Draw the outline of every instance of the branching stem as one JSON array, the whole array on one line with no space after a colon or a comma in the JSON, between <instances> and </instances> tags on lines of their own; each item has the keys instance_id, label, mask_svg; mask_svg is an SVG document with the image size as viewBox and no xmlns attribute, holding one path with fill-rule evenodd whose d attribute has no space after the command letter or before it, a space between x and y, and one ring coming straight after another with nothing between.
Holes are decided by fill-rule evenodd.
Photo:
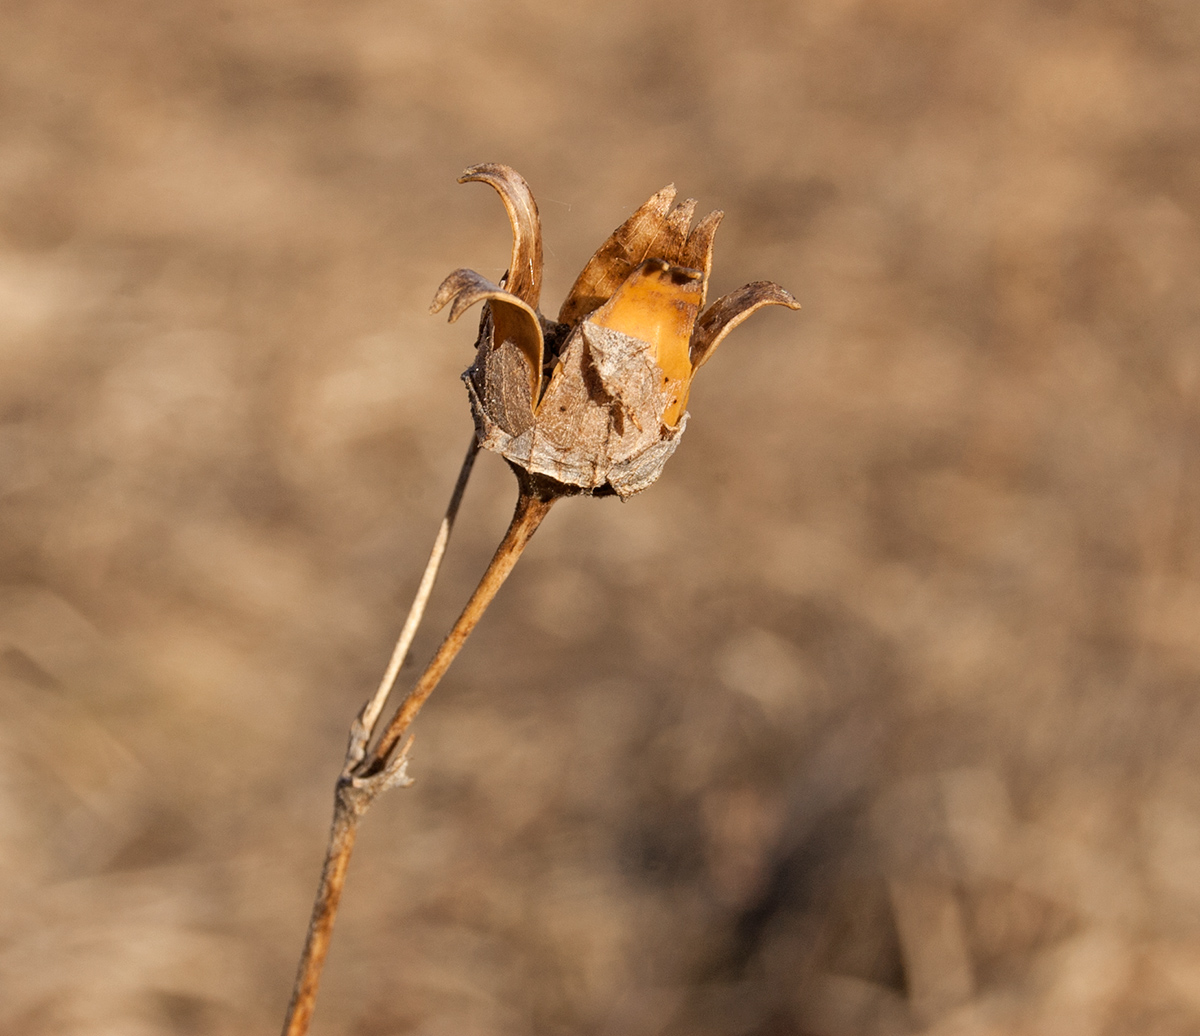
<instances>
[{"instance_id":1,"label":"branching stem","mask_svg":"<svg viewBox=\"0 0 1200 1036\"><path fill-rule=\"evenodd\" d=\"M520 494L509 528L467 605L412 690L402 702L373 749L368 749L389 695L424 612L477 451L473 439L415 599L380 686L352 723L345 762L337 783L334 814L320 882L289 1008L284 1023L283 1036L306 1036L360 819L381 791L410 783L406 772L412 737L398 753L395 749L486 610L557 497L557 493L518 475Z\"/></svg>"},{"instance_id":2,"label":"branching stem","mask_svg":"<svg viewBox=\"0 0 1200 1036\"><path fill-rule=\"evenodd\" d=\"M542 497L527 491L523 486L509 529L467 605L417 683L396 712L363 770L365 774L377 772L384 766L395 747L445 673L520 557L526 545L552 506L556 497Z\"/></svg>"},{"instance_id":3,"label":"branching stem","mask_svg":"<svg viewBox=\"0 0 1200 1036\"><path fill-rule=\"evenodd\" d=\"M421 622L438 573L467 483L471 474L478 451L477 441L473 433L462 467L416 594L384 675L375 694L360 713L359 720L368 731L374 730Z\"/></svg>"}]
</instances>

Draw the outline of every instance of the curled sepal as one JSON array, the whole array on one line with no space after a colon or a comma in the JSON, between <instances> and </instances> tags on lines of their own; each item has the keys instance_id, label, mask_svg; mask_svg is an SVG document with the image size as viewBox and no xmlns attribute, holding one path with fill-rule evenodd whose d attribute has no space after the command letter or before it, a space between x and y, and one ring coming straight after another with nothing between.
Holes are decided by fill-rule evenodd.
<instances>
[{"instance_id":1,"label":"curled sepal","mask_svg":"<svg viewBox=\"0 0 1200 1036\"><path fill-rule=\"evenodd\" d=\"M514 169L499 163L485 163L465 169L458 182L484 182L493 187L499 194L506 208L513 231L513 245L511 261L505 287L511 293L536 310L539 304L543 270L543 254L539 212L528 184Z\"/></svg>"},{"instance_id":2,"label":"curled sepal","mask_svg":"<svg viewBox=\"0 0 1200 1036\"><path fill-rule=\"evenodd\" d=\"M489 305L492 329L490 346L495 349L509 342L517 348L527 363L530 386L530 399L534 405L540 396L544 344L541 325L535 310L521 298L491 282L473 270L460 269L451 273L438 288L430 308L431 313L437 313L450 303L449 321L453 322L475 303L486 300Z\"/></svg>"},{"instance_id":3,"label":"curled sepal","mask_svg":"<svg viewBox=\"0 0 1200 1036\"><path fill-rule=\"evenodd\" d=\"M648 258L660 258L673 263L676 257L661 254L666 220L677 191L672 184L652 196L619 227L614 231L588 262L576 280L559 312L558 322L573 325L604 304L624 282L635 268Z\"/></svg>"},{"instance_id":4,"label":"curled sepal","mask_svg":"<svg viewBox=\"0 0 1200 1036\"><path fill-rule=\"evenodd\" d=\"M701 316L697 322L691 338L690 353L694 371L700 368L709 358L726 335L755 311L767 305L783 305L794 310L801 307L791 294L774 282L761 281L748 284L716 300Z\"/></svg>"}]
</instances>

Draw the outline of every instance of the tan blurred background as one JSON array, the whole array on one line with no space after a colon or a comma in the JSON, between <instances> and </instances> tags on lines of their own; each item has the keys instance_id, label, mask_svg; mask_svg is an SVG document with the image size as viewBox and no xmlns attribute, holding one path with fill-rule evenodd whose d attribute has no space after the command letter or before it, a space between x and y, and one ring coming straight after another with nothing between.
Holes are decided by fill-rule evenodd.
<instances>
[{"instance_id":1,"label":"tan blurred background","mask_svg":"<svg viewBox=\"0 0 1200 1036\"><path fill-rule=\"evenodd\" d=\"M461 370L470 362L474 317L451 328L425 311L440 277L461 264L498 278L508 260L509 228L491 190L454 181L468 163L506 161L530 180L544 216L549 313L604 235L665 182L728 214L717 240L714 290L771 277L795 292L805 310L764 312L732 336L695 385L688 434L659 484L629 503L570 499L557 508L417 726L413 788L384 798L366 819L315 1022L325 1034L752 1036L931 1033L1178 1034L1200 1031L1200 348L1200 9L1193 0L821 0L667 3L13 1L0 9L0 1030L22 1036L272 1033L281 1020L317 874L348 722L382 671L471 432ZM483 457L414 659L425 661L499 539L515 494L510 474Z\"/></svg>"}]
</instances>

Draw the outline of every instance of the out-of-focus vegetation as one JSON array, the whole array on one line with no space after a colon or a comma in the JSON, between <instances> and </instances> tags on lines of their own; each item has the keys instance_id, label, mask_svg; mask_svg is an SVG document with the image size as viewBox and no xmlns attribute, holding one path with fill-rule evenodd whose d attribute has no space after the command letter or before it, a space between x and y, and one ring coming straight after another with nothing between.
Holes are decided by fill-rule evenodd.
<instances>
[{"instance_id":1,"label":"out-of-focus vegetation","mask_svg":"<svg viewBox=\"0 0 1200 1036\"><path fill-rule=\"evenodd\" d=\"M717 240L714 291L769 277L794 291L804 312L762 314L732 337L696 384L688 433L660 484L628 504L574 499L558 506L418 725L413 788L380 801L364 826L315 1023L317 1033L831 1036L903 1033L1179 1034L1200 1028L1200 8L1191 0L811 0L673 5L444 2L160 3L37 0L0 10L0 1030L20 1035L272 1032L282 1015L315 881L347 725L382 670L471 432L462 384L474 334L425 315L439 278L461 264L498 278L508 257L508 224L491 190L453 183L466 164L504 160L525 174L543 207L549 312L606 233L665 182L728 214ZM475 581L503 528L515 489L499 461L483 457L414 661L423 662Z\"/></svg>"}]
</instances>

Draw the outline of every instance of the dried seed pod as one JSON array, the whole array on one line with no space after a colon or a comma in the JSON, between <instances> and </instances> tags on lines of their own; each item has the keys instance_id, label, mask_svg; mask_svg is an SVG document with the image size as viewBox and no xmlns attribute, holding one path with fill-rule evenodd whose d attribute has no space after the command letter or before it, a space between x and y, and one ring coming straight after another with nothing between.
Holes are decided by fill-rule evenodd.
<instances>
[{"instance_id":1,"label":"dried seed pod","mask_svg":"<svg viewBox=\"0 0 1200 1036\"><path fill-rule=\"evenodd\" d=\"M514 229L512 264L501 286L470 270L456 270L440 285L431 308L434 313L449 304L451 321L476 302L484 302L475 362L465 373L480 446L503 455L516 469L553 482L561 493L616 494L625 498L651 485L674 450L688 420L686 406L692 378L728 332L758 308L774 304L800 308L790 294L772 282L755 282L723 297L704 310L715 232L723 214L715 210L688 232L696 204L691 198L672 208L676 190L671 185L651 197L601 245L577 279L554 322L538 311L543 254L537 209L526 181L508 166L489 164L468 168L459 181L486 181L501 194Z\"/></svg>"}]
</instances>

